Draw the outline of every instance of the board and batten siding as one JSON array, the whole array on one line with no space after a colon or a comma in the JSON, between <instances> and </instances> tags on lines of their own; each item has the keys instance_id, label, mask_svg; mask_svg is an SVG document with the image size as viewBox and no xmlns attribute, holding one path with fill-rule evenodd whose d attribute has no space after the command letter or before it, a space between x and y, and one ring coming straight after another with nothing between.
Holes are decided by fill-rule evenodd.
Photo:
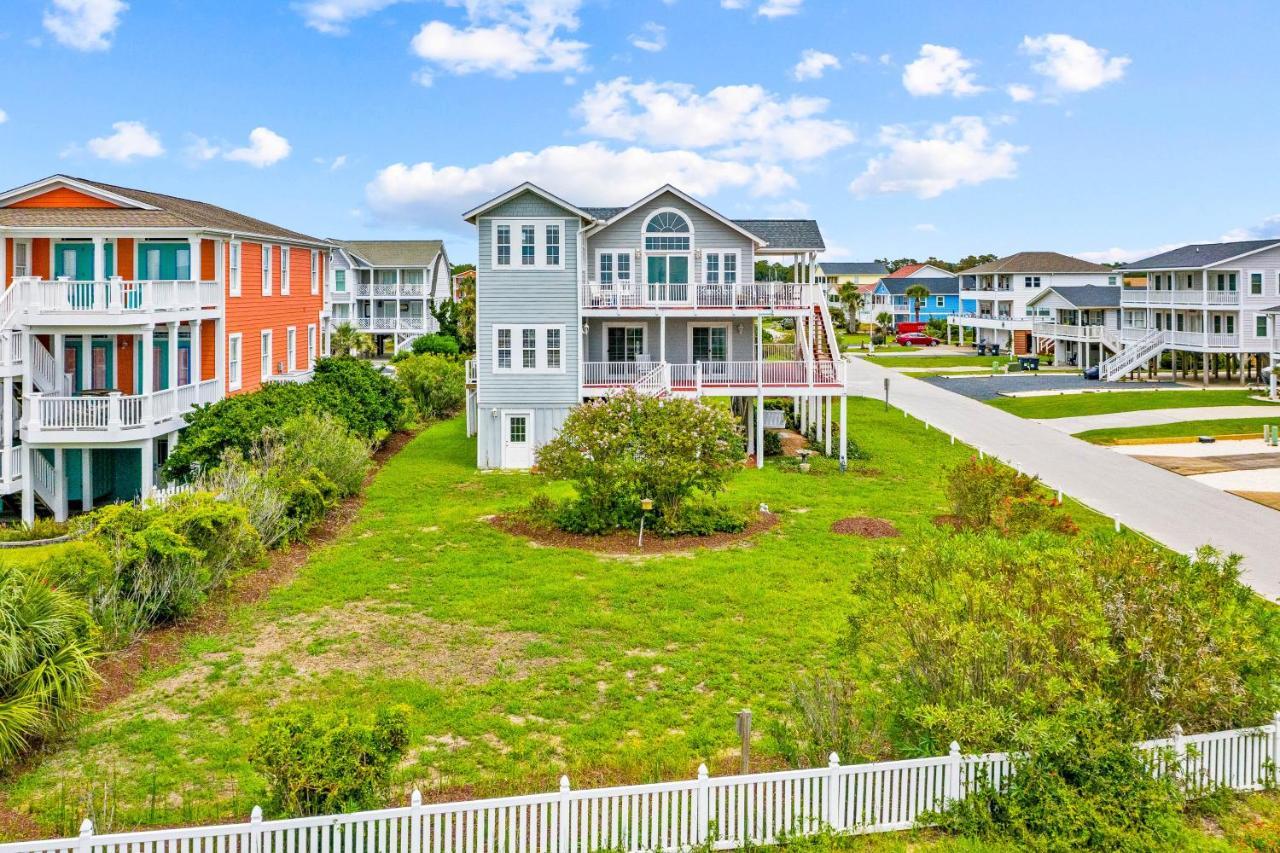
<instances>
[{"instance_id":1,"label":"board and batten siding","mask_svg":"<svg viewBox=\"0 0 1280 853\"><path fill-rule=\"evenodd\" d=\"M501 411L527 411L533 414L533 441L536 448L555 436L569 411L580 402L579 372L578 247L579 220L572 213L528 191L487 212L477 220L478 240L476 297L477 310L477 462L482 469L501 466ZM493 219L562 219L562 270L494 270L491 265L493 250ZM494 373L494 325L560 325L564 327L562 358L565 369L562 373ZM513 237L513 259L518 260L518 234Z\"/></svg>"},{"instance_id":2,"label":"board and batten siding","mask_svg":"<svg viewBox=\"0 0 1280 853\"><path fill-rule=\"evenodd\" d=\"M641 231L647 218L654 212L663 208L677 209L688 219L693 230L691 245L695 252L719 250L737 250L739 254L738 280L741 284L754 280L754 242L744 235L668 192L661 195L598 232L587 238L587 266L592 280L597 280L596 259L598 251L642 251L644 243ZM696 255L691 273L694 282L701 282L703 278L700 256ZM633 273L635 282L644 282L644 269L641 263Z\"/></svg>"}]
</instances>

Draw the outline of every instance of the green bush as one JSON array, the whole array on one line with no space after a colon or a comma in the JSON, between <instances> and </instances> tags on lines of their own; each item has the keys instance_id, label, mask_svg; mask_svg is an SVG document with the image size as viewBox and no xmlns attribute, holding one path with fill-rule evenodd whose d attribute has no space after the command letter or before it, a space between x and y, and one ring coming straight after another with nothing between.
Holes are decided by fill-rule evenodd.
<instances>
[{"instance_id":1,"label":"green bush","mask_svg":"<svg viewBox=\"0 0 1280 853\"><path fill-rule=\"evenodd\" d=\"M367 440L380 443L390 434L404 428L412 419L412 404L403 386L394 379L382 374L370 362L346 358L335 359L329 358L316 361L313 379L302 386L310 391L316 402L316 411L330 414L343 420L351 431Z\"/></svg>"},{"instance_id":2,"label":"green bush","mask_svg":"<svg viewBox=\"0 0 1280 853\"><path fill-rule=\"evenodd\" d=\"M538 451L538 468L551 478L571 480L577 492L579 527L599 532L620 526L633 527L639 520L641 499L653 499L660 523L671 529L678 528L682 503L697 492L710 497L721 491L742 460L744 451L736 420L729 409L695 400L646 397L630 392L574 407L557 436Z\"/></svg>"},{"instance_id":3,"label":"green bush","mask_svg":"<svg viewBox=\"0 0 1280 853\"><path fill-rule=\"evenodd\" d=\"M96 679L91 664L97 645L95 628L87 605L71 591L56 583L41 570L24 570L0 564L0 760L0 767L10 764L36 740L58 730L83 705Z\"/></svg>"},{"instance_id":4,"label":"green bush","mask_svg":"<svg viewBox=\"0 0 1280 853\"><path fill-rule=\"evenodd\" d=\"M1005 466L994 460L971 458L948 471L944 488L957 526L968 531L996 530L1007 535L1019 535L1036 529L1065 534L1076 533L1076 525L1054 500L1043 493L1037 478L1029 477Z\"/></svg>"},{"instance_id":5,"label":"green bush","mask_svg":"<svg viewBox=\"0 0 1280 853\"><path fill-rule=\"evenodd\" d=\"M682 503L671 521L662 516L657 519L654 528L657 532L667 535L695 535L704 536L719 533L734 533L744 531L751 522L751 513L743 509L726 506L704 496L697 496Z\"/></svg>"},{"instance_id":6,"label":"green bush","mask_svg":"<svg viewBox=\"0 0 1280 853\"><path fill-rule=\"evenodd\" d=\"M57 522L47 517L37 517L32 525L16 524L0 525L0 542L28 542L65 536L70 532L71 526L65 522Z\"/></svg>"},{"instance_id":7,"label":"green bush","mask_svg":"<svg viewBox=\"0 0 1280 853\"><path fill-rule=\"evenodd\" d=\"M465 366L455 359L428 353L404 359L397 363L397 377L408 389L419 411L425 416L435 418L445 418L459 411L465 400Z\"/></svg>"},{"instance_id":8,"label":"green bush","mask_svg":"<svg viewBox=\"0 0 1280 853\"><path fill-rule=\"evenodd\" d=\"M418 355L429 353L444 355L459 355L460 347L457 338L450 335L440 334L421 335L414 339L411 345L412 354Z\"/></svg>"},{"instance_id":9,"label":"green bush","mask_svg":"<svg viewBox=\"0 0 1280 853\"><path fill-rule=\"evenodd\" d=\"M783 452L783 445L780 433L774 430L766 430L764 433L764 440L763 444L766 457L771 456L780 456Z\"/></svg>"},{"instance_id":10,"label":"green bush","mask_svg":"<svg viewBox=\"0 0 1280 853\"><path fill-rule=\"evenodd\" d=\"M275 713L260 730L250 755L250 763L266 779L272 811L283 816L310 816L382 807L388 796L392 770L404 754L408 741L408 707L398 706L379 710L373 722L362 722L345 715L319 715L309 709L288 709Z\"/></svg>"},{"instance_id":11,"label":"green bush","mask_svg":"<svg viewBox=\"0 0 1280 853\"><path fill-rule=\"evenodd\" d=\"M264 442L273 442L278 448L273 461L294 470L315 469L331 484L339 497L348 497L358 493L371 467L371 448L368 442L348 430L342 422L332 416L307 413L286 421L277 433L269 432L264 436Z\"/></svg>"}]
</instances>

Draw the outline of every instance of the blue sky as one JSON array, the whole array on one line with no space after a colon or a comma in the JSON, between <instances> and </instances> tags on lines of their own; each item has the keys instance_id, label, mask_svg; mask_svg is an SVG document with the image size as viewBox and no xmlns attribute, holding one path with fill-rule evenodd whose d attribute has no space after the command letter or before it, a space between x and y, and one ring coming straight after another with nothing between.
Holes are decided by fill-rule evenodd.
<instances>
[{"instance_id":1,"label":"blue sky","mask_svg":"<svg viewBox=\"0 0 1280 853\"><path fill-rule=\"evenodd\" d=\"M474 257L474 236L457 215L481 199L528 178L581 204L622 204L669 180L733 217L808 216L819 220L834 259L859 259L1048 249L1108 258L1140 255L1176 243L1280 234L1280 122L1275 7L1267 2L852 3L821 0L125 0L7 0L0 35L7 70L0 91L0 183L10 187L59 171L211 201L317 236L445 237L455 262Z\"/></svg>"}]
</instances>

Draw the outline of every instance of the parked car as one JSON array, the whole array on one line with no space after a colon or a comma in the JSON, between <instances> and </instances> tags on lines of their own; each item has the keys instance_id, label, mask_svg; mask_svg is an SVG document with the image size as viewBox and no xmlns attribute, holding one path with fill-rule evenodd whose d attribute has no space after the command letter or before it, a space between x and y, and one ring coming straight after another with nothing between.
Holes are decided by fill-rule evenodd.
<instances>
[{"instance_id":1,"label":"parked car","mask_svg":"<svg viewBox=\"0 0 1280 853\"><path fill-rule=\"evenodd\" d=\"M897 336L895 340L897 344L905 346L933 346L938 345L942 341L925 333L917 331L903 333Z\"/></svg>"}]
</instances>

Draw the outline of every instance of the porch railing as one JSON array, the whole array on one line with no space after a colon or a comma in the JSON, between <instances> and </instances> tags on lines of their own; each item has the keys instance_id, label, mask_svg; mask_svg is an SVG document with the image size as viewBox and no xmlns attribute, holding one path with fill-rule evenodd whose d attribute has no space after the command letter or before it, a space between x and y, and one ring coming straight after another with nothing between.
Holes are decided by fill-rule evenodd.
<instances>
[{"instance_id":1,"label":"porch railing","mask_svg":"<svg viewBox=\"0 0 1280 853\"><path fill-rule=\"evenodd\" d=\"M362 331L387 332L409 332L432 333L438 331L439 326L434 317L422 315L395 317L358 317L341 320L335 318L332 322L336 325L347 321Z\"/></svg>"},{"instance_id":2,"label":"porch railing","mask_svg":"<svg viewBox=\"0 0 1280 853\"><path fill-rule=\"evenodd\" d=\"M812 360L793 360L789 361L726 361L722 362L672 363L666 365L667 384L675 391L696 392L703 389L838 386L844 384L844 363L840 361ZM634 385L655 370L656 362L587 362L583 364L582 385L587 388L614 388Z\"/></svg>"},{"instance_id":3,"label":"porch railing","mask_svg":"<svg viewBox=\"0 0 1280 853\"><path fill-rule=\"evenodd\" d=\"M1197 288L1186 289L1158 290L1150 288L1124 288L1121 294L1121 303L1126 306L1208 305L1235 305L1240 303L1241 293L1237 290L1205 290Z\"/></svg>"},{"instance_id":4,"label":"porch railing","mask_svg":"<svg viewBox=\"0 0 1280 853\"><path fill-rule=\"evenodd\" d=\"M625 283L605 284L590 282L580 288L581 305L585 309L678 308L733 309L739 310L812 307L822 301L821 286L780 282L758 282L727 284L653 284Z\"/></svg>"},{"instance_id":5,"label":"porch railing","mask_svg":"<svg viewBox=\"0 0 1280 853\"><path fill-rule=\"evenodd\" d=\"M159 311L192 310L220 305L222 295L221 285L215 281L140 281L115 278L104 281L73 281L66 279L51 281L29 278L15 281L14 286L22 289L17 293L22 309L43 313L91 313L96 312L116 314L143 313Z\"/></svg>"},{"instance_id":6,"label":"porch railing","mask_svg":"<svg viewBox=\"0 0 1280 853\"><path fill-rule=\"evenodd\" d=\"M134 430L184 414L195 406L214 402L221 397L218 380L213 379L146 394L128 395L113 393L103 396L72 396L30 393L26 427L35 431L72 431L109 432Z\"/></svg>"}]
</instances>

